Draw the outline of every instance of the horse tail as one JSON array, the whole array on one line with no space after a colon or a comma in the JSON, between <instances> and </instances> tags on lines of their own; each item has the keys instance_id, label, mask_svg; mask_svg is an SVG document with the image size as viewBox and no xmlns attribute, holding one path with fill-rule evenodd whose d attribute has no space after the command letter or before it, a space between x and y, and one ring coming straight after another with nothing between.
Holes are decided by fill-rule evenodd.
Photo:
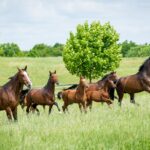
<instances>
[{"instance_id":1,"label":"horse tail","mask_svg":"<svg viewBox=\"0 0 150 150\"><path fill-rule=\"evenodd\" d=\"M62 98L62 91L61 91L57 93L57 97L60 101Z\"/></svg>"}]
</instances>

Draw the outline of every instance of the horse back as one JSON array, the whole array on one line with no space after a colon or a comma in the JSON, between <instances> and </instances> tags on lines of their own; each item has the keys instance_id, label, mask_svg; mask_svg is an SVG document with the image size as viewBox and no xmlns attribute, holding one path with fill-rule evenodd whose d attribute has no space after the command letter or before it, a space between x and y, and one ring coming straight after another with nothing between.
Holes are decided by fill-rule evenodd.
<instances>
[{"instance_id":1,"label":"horse back","mask_svg":"<svg viewBox=\"0 0 150 150\"><path fill-rule=\"evenodd\" d=\"M117 83L117 90L120 90L124 92L125 93L135 93L143 91L142 90L142 88L139 80L137 74L133 74L135 75L131 75L126 77L121 77Z\"/></svg>"}]
</instances>

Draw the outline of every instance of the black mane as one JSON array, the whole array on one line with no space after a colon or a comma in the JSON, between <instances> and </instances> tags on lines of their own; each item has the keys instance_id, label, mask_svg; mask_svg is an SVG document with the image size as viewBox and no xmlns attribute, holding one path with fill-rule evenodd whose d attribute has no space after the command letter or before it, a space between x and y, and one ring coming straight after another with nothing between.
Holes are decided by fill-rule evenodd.
<instances>
[{"instance_id":1,"label":"black mane","mask_svg":"<svg viewBox=\"0 0 150 150\"><path fill-rule=\"evenodd\" d=\"M142 72L145 71L146 68L145 65L150 62L150 56L149 58L144 61L144 62L139 68L138 72Z\"/></svg>"}]
</instances>

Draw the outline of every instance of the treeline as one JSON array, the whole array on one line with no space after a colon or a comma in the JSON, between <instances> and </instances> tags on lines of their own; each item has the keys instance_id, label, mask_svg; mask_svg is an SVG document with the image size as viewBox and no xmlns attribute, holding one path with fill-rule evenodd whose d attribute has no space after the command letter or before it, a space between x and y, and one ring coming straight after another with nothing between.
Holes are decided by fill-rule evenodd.
<instances>
[{"instance_id":1,"label":"treeline","mask_svg":"<svg viewBox=\"0 0 150 150\"><path fill-rule=\"evenodd\" d=\"M36 44L32 49L28 51L24 51L20 49L18 45L14 43L3 43L5 44L0 44L0 56L7 57L41 57L58 56L62 56L62 53L64 45L59 43L57 43L52 46L51 46L44 44Z\"/></svg>"},{"instance_id":2,"label":"treeline","mask_svg":"<svg viewBox=\"0 0 150 150\"><path fill-rule=\"evenodd\" d=\"M48 45L41 43L43 44L36 44L32 49L27 51L21 50L17 44L13 43L3 43L5 44L0 44L0 56L5 57L41 57L58 56L62 56L62 54L64 46L63 44L57 43L52 46ZM123 57L143 57L150 56L150 44L144 43L146 44L138 44L132 41L127 41L127 40L119 44L121 48L121 52Z\"/></svg>"},{"instance_id":3,"label":"treeline","mask_svg":"<svg viewBox=\"0 0 150 150\"><path fill-rule=\"evenodd\" d=\"M132 41L127 41L127 40L125 41L120 44L121 46L121 52L123 57L143 57L150 56L150 44L144 43L146 44L136 44L136 43Z\"/></svg>"}]
</instances>

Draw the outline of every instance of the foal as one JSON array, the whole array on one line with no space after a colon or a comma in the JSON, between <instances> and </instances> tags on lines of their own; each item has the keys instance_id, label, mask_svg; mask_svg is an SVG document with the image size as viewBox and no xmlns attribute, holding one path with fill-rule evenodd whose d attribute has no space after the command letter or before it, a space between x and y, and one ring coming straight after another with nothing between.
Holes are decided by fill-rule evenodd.
<instances>
[{"instance_id":1,"label":"foal","mask_svg":"<svg viewBox=\"0 0 150 150\"><path fill-rule=\"evenodd\" d=\"M51 112L51 108L52 110L53 105L57 105L56 106L59 112L60 110L60 109L57 103L56 101L55 103L55 94L54 96L55 90L55 84L58 84L58 80L57 78L56 71L53 73L49 72L49 78L47 83L43 88L39 89L34 89L30 90L26 97L27 108L26 111L28 115L30 108L31 107L33 107L39 114L39 110L35 107L38 105L42 105L43 106L48 105L49 107L49 115Z\"/></svg>"},{"instance_id":2,"label":"foal","mask_svg":"<svg viewBox=\"0 0 150 150\"><path fill-rule=\"evenodd\" d=\"M68 105L75 103L78 103L80 109L82 112L82 105L86 114L86 97L87 99L86 94L86 89L88 86L87 82L86 81L83 77L80 77L80 81L78 86L76 90L66 90L62 92L62 98L64 102L64 105L62 107L64 113L66 109L69 110L67 109Z\"/></svg>"},{"instance_id":3,"label":"foal","mask_svg":"<svg viewBox=\"0 0 150 150\"><path fill-rule=\"evenodd\" d=\"M109 92L108 90L111 88L115 88L116 86L112 80L108 79L107 79L104 84L102 88L96 91L87 91L87 106L89 106L91 110L92 105L92 101L99 102L105 102L109 105L113 103L112 102L110 99Z\"/></svg>"}]
</instances>

